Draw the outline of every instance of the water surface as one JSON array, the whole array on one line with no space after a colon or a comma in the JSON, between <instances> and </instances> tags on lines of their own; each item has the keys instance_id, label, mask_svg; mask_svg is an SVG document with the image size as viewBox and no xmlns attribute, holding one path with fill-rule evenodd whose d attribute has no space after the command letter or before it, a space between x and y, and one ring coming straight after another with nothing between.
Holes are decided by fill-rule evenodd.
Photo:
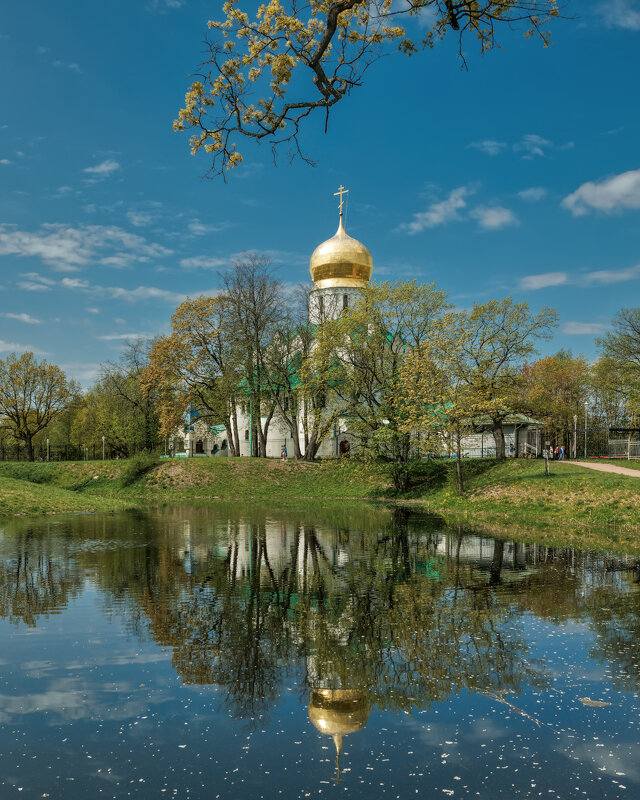
<instances>
[{"instance_id":1,"label":"water surface","mask_svg":"<svg viewBox=\"0 0 640 800\"><path fill-rule=\"evenodd\" d=\"M269 511L221 506L0 523L0 798L298 798L348 794L353 798L463 797L634 798L639 794L640 571L634 559L493 540L444 527L438 519L404 509Z\"/></svg>"}]
</instances>

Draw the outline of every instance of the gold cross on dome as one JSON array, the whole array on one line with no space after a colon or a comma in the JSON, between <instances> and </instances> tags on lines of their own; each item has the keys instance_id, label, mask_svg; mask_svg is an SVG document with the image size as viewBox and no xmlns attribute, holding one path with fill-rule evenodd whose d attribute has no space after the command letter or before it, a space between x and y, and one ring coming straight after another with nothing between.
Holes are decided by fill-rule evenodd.
<instances>
[{"instance_id":1,"label":"gold cross on dome","mask_svg":"<svg viewBox=\"0 0 640 800\"><path fill-rule=\"evenodd\" d=\"M340 196L339 213L341 217L343 213L343 208L344 202L343 195L349 192L349 190L345 189L342 184L339 188L338 192L334 193L334 196Z\"/></svg>"}]
</instances>

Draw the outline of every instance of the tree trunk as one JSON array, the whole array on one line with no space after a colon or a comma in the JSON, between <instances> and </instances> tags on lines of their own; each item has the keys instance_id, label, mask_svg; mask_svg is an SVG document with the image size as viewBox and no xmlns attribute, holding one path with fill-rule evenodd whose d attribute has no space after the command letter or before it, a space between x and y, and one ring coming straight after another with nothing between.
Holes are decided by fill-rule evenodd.
<instances>
[{"instance_id":1,"label":"tree trunk","mask_svg":"<svg viewBox=\"0 0 640 800\"><path fill-rule=\"evenodd\" d=\"M505 459L505 442L502 419L495 420L494 418L492 431L495 443L496 451L496 459Z\"/></svg>"},{"instance_id":2,"label":"tree trunk","mask_svg":"<svg viewBox=\"0 0 640 800\"><path fill-rule=\"evenodd\" d=\"M30 434L26 434L24 439L25 443L26 457L27 461L31 462L35 461L35 457L32 438Z\"/></svg>"},{"instance_id":3,"label":"tree trunk","mask_svg":"<svg viewBox=\"0 0 640 800\"><path fill-rule=\"evenodd\" d=\"M235 401L232 402L231 420L232 434L234 446L234 450L233 455L240 457L240 442L238 430L237 411Z\"/></svg>"},{"instance_id":4,"label":"tree trunk","mask_svg":"<svg viewBox=\"0 0 640 800\"><path fill-rule=\"evenodd\" d=\"M490 568L490 578L489 585L496 585L500 583L504 551L504 542L501 540L494 540L494 552Z\"/></svg>"}]
</instances>

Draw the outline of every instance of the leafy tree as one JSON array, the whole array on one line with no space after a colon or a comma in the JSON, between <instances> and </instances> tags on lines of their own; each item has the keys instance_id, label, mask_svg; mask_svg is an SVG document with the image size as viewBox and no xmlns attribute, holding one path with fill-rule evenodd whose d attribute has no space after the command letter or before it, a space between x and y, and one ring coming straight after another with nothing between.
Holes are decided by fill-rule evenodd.
<instances>
[{"instance_id":1,"label":"leafy tree","mask_svg":"<svg viewBox=\"0 0 640 800\"><path fill-rule=\"evenodd\" d=\"M463 382L467 387L475 409L491 417L497 459L505 458L504 421L508 415L523 408L520 393L522 370L525 360L534 353L536 340L551 338L551 332L557 323L557 311L546 306L538 313L531 312L526 302L516 303L509 297L501 301L493 300L483 304L474 304L472 310L459 312L459 330L465 331L458 349L457 368Z\"/></svg>"},{"instance_id":2,"label":"leafy tree","mask_svg":"<svg viewBox=\"0 0 640 800\"><path fill-rule=\"evenodd\" d=\"M28 461L34 461L34 437L67 408L79 391L77 384L67 378L61 368L44 360L37 362L30 351L18 356L12 353L5 359L0 359L0 417L9 428L15 439L24 444Z\"/></svg>"},{"instance_id":3,"label":"leafy tree","mask_svg":"<svg viewBox=\"0 0 640 800\"><path fill-rule=\"evenodd\" d=\"M543 358L524 366L522 372L522 384L520 389L521 407L544 421L549 434L556 444L568 445L572 440L574 426L573 417L583 412L584 404L590 393L591 375L590 365L583 356L573 357L570 352L560 351L554 355Z\"/></svg>"},{"instance_id":4,"label":"leafy tree","mask_svg":"<svg viewBox=\"0 0 640 800\"><path fill-rule=\"evenodd\" d=\"M497 29L511 29L522 23L525 37L538 36L546 47L549 42L548 23L558 15L557 0L413 0L399 6L388 0L311 0L303 5L295 0L273 0L260 6L253 17L239 7L239 0L227 0L222 7L223 19L209 21L208 55L201 73L186 93L185 104L173 126L175 130L192 129L191 152L202 149L212 157L210 174L221 174L243 161L236 144L242 138L257 141L266 139L275 147L287 142L293 153L308 159L303 153L298 139L302 122L312 114L324 114L326 130L330 109L363 82L367 69L377 59L397 49L408 56L434 46L449 34L456 36L459 55L464 65L463 45L469 35L475 36L482 55L497 46ZM420 40L415 39L397 22L403 19L415 30L418 15L427 28L421 28Z\"/></svg>"},{"instance_id":5,"label":"leafy tree","mask_svg":"<svg viewBox=\"0 0 640 800\"><path fill-rule=\"evenodd\" d=\"M325 383L329 405L341 416L346 416L349 431L356 436L364 452L389 467L396 489L403 490L408 486L411 462L417 452L406 424L407 413L404 390L400 380L401 370L408 353L430 340L435 340L441 335L443 314L449 306L443 292L436 289L434 284L419 284L415 281L372 284L363 289L359 300L334 320L328 320L320 326L313 351L305 370L306 379L321 374Z\"/></svg>"},{"instance_id":6,"label":"leafy tree","mask_svg":"<svg viewBox=\"0 0 640 800\"><path fill-rule=\"evenodd\" d=\"M196 406L203 418L225 426L231 455L239 455L239 444L236 407L240 392L239 387L242 374L240 358L230 326L230 309L226 298L222 296L212 297L202 296L182 302L171 317L172 333L155 341L150 353L150 363L141 380L146 393L156 388L159 394L159 410L161 431L167 436L183 424L185 408L192 404Z\"/></svg>"}]
</instances>

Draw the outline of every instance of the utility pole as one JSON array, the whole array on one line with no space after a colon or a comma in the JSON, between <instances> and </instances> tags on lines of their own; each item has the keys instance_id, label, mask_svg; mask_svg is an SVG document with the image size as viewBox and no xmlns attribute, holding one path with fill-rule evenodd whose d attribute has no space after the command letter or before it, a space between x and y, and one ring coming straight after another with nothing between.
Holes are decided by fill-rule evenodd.
<instances>
[{"instance_id":1,"label":"utility pole","mask_svg":"<svg viewBox=\"0 0 640 800\"><path fill-rule=\"evenodd\" d=\"M588 412L588 401L584 401L585 414L585 418L584 441L584 458L587 459L587 434Z\"/></svg>"},{"instance_id":2,"label":"utility pole","mask_svg":"<svg viewBox=\"0 0 640 800\"><path fill-rule=\"evenodd\" d=\"M573 448L573 458L576 459L577 457L577 429L578 415L574 414L573 418L574 424Z\"/></svg>"}]
</instances>

